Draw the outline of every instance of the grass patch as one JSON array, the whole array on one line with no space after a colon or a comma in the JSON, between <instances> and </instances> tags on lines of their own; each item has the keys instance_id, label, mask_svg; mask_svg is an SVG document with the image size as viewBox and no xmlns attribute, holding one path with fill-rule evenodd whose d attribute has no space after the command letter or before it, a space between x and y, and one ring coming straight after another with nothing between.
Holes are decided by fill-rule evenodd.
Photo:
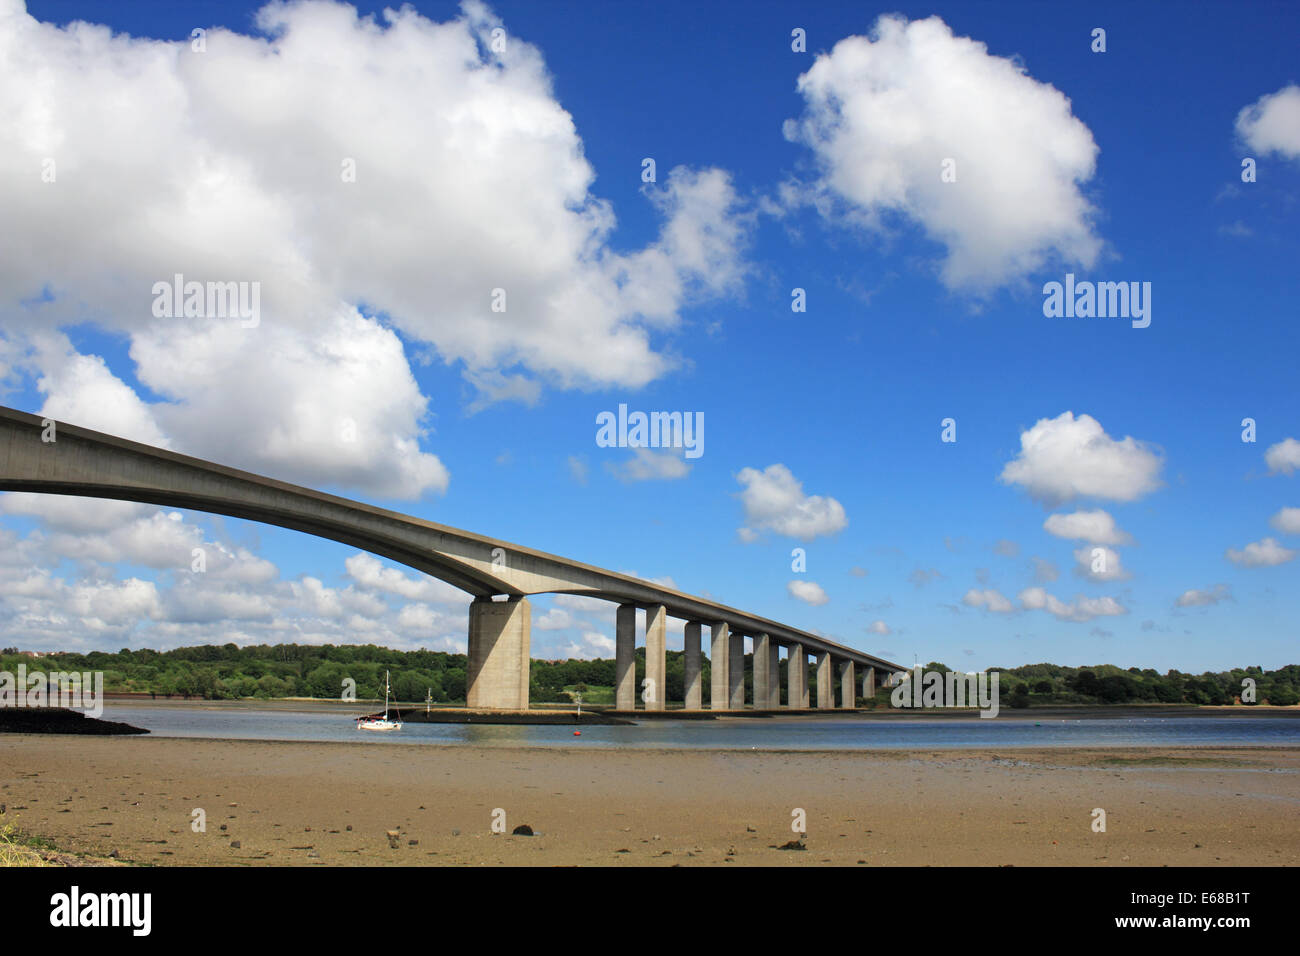
<instances>
[{"instance_id":1,"label":"grass patch","mask_svg":"<svg viewBox=\"0 0 1300 956\"><path fill-rule=\"evenodd\" d=\"M39 851L42 841L23 836L13 825L5 825L0 831L0 867L44 867L49 865Z\"/></svg>"}]
</instances>

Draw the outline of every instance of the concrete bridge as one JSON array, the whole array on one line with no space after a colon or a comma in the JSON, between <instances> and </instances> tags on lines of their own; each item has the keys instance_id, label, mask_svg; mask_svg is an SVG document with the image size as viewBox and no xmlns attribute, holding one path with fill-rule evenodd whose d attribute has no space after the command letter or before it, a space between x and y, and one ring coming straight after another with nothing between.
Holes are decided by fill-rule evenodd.
<instances>
[{"instance_id":1,"label":"concrete bridge","mask_svg":"<svg viewBox=\"0 0 1300 956\"><path fill-rule=\"evenodd\" d=\"M685 619L685 709L702 710L701 651L702 627L709 627L711 671L710 704L713 711L745 708L744 639L753 643L752 707L765 710L780 707L779 652L787 652L787 708L809 709L808 658L815 658L818 709L834 709L834 675L841 677L840 707L852 708L860 675L863 696L874 695L877 677L904 672L906 668L800 630L720 604L586 564L79 427L0 407L0 491L21 491L126 500L231 516L279 526L338 541L415 568L473 594L468 627L468 707L493 710L528 709L531 614L529 595L545 593L579 594L616 603L616 708L633 711L640 696L647 711L665 710L667 617ZM636 610L645 609L645 686L635 687Z\"/></svg>"}]
</instances>

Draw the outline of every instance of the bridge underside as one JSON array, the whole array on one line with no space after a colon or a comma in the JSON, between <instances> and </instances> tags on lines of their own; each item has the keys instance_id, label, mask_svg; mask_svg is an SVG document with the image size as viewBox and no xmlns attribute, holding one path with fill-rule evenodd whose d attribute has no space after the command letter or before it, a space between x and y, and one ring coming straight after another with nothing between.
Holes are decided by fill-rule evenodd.
<instances>
[{"instance_id":1,"label":"bridge underside","mask_svg":"<svg viewBox=\"0 0 1300 956\"><path fill-rule=\"evenodd\" d=\"M901 672L902 667L781 624L647 582L541 552L193 458L0 407L0 491L19 491L126 500L231 516L292 529L357 547L434 576L473 595L468 628L468 705L477 709L516 710L529 708L531 607L526 595L544 593L583 594L617 603L616 701L619 709L664 710L666 685L665 646L667 616L686 620L686 708L702 708L700 627L711 628L712 710L744 708L743 635L752 637L754 649L752 704L759 709L774 709L780 702L778 647L785 646L791 660L817 654L818 708L831 709L832 668L841 675L841 706L852 706L860 673L865 697L874 693L875 674ZM640 688L633 686L636 609L645 609L646 676ZM807 708L807 667L788 667L788 707Z\"/></svg>"}]
</instances>

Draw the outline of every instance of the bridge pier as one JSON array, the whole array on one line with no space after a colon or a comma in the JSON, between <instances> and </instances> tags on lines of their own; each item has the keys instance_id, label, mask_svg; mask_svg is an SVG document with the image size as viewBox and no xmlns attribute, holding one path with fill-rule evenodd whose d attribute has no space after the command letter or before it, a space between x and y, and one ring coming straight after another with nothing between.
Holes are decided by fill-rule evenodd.
<instances>
[{"instance_id":1,"label":"bridge pier","mask_svg":"<svg viewBox=\"0 0 1300 956\"><path fill-rule=\"evenodd\" d=\"M529 703L531 605L526 597L497 602L481 597L471 603L469 611L467 686L467 706L472 709L505 710L528 710Z\"/></svg>"},{"instance_id":2,"label":"bridge pier","mask_svg":"<svg viewBox=\"0 0 1300 956\"><path fill-rule=\"evenodd\" d=\"M701 654L701 623L688 621L684 629L684 671L685 697L684 706L686 710L698 711L702 709Z\"/></svg>"},{"instance_id":3,"label":"bridge pier","mask_svg":"<svg viewBox=\"0 0 1300 956\"><path fill-rule=\"evenodd\" d=\"M734 710L743 710L745 706L744 681L744 635L736 631L731 636L729 651L728 676L728 708Z\"/></svg>"},{"instance_id":4,"label":"bridge pier","mask_svg":"<svg viewBox=\"0 0 1300 956\"><path fill-rule=\"evenodd\" d=\"M755 710L766 710L770 708L769 698L770 680L769 670L771 659L770 649L771 645L769 635L765 633L753 636L753 706Z\"/></svg>"},{"instance_id":5,"label":"bridge pier","mask_svg":"<svg viewBox=\"0 0 1300 956\"><path fill-rule=\"evenodd\" d=\"M645 709L649 711L660 711L665 710L666 679L666 609L663 605L652 605L646 609L646 691L643 695Z\"/></svg>"},{"instance_id":6,"label":"bridge pier","mask_svg":"<svg viewBox=\"0 0 1300 956\"><path fill-rule=\"evenodd\" d=\"M637 607L629 604L620 604L616 612L615 704L618 711L630 711L635 709L636 699L635 661L636 619Z\"/></svg>"},{"instance_id":7,"label":"bridge pier","mask_svg":"<svg viewBox=\"0 0 1300 956\"><path fill-rule=\"evenodd\" d=\"M768 705L770 709L779 709L780 703L779 644L773 639L769 639L769 666Z\"/></svg>"},{"instance_id":8,"label":"bridge pier","mask_svg":"<svg viewBox=\"0 0 1300 956\"><path fill-rule=\"evenodd\" d=\"M791 709L801 709L804 705L804 680L806 668L806 661L804 649L802 644L796 643L790 645L788 649L787 686L788 701L787 706Z\"/></svg>"},{"instance_id":9,"label":"bridge pier","mask_svg":"<svg viewBox=\"0 0 1300 956\"><path fill-rule=\"evenodd\" d=\"M852 660L843 660L841 664L841 708L846 709L854 709L856 702L856 692L855 665Z\"/></svg>"},{"instance_id":10,"label":"bridge pier","mask_svg":"<svg viewBox=\"0 0 1300 956\"><path fill-rule=\"evenodd\" d=\"M863 680L863 697L867 699L874 698L876 691L876 673L875 668L867 666L865 669Z\"/></svg>"},{"instance_id":11,"label":"bridge pier","mask_svg":"<svg viewBox=\"0 0 1300 956\"><path fill-rule=\"evenodd\" d=\"M711 625L711 709L716 711L728 709L729 684L728 675L730 655L729 647L730 639L729 625L724 622L717 622Z\"/></svg>"},{"instance_id":12,"label":"bridge pier","mask_svg":"<svg viewBox=\"0 0 1300 956\"><path fill-rule=\"evenodd\" d=\"M832 709L834 705L833 700L833 680L831 668L831 658L829 652L823 651L817 653L816 673L818 686L817 703L818 709Z\"/></svg>"}]
</instances>

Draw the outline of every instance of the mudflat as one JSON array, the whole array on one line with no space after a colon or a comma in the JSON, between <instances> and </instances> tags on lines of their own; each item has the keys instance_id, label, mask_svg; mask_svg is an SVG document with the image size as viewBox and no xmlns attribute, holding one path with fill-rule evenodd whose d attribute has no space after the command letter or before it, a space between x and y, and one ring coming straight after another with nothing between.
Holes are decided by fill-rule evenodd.
<instances>
[{"instance_id":1,"label":"mudflat","mask_svg":"<svg viewBox=\"0 0 1300 956\"><path fill-rule=\"evenodd\" d=\"M319 743L132 737L60 737L16 734L0 737L0 822L49 839L64 851L152 864L251 865L1097 865L1300 865L1300 748L1134 748L804 752L627 750L574 747L522 748L400 745L374 741ZM1105 832L1096 832L1097 808L1105 812ZM792 828L802 817L807 827L803 837ZM521 824L534 836L512 835Z\"/></svg>"}]
</instances>

